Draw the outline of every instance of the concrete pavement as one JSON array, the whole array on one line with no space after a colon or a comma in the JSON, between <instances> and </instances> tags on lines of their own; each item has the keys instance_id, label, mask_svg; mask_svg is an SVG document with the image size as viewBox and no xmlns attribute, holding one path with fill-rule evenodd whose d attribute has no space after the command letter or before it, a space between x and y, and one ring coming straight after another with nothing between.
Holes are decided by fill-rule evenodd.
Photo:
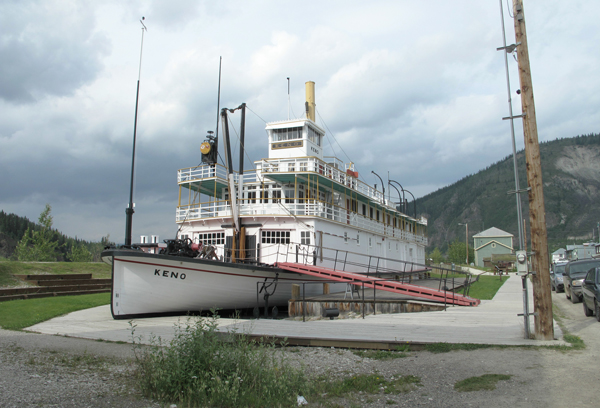
<instances>
[{"instance_id":1,"label":"concrete pavement","mask_svg":"<svg viewBox=\"0 0 600 408\"><path fill-rule=\"evenodd\" d=\"M483 300L478 307L449 306L445 311L434 312L370 315L365 318L310 321L306 322L289 320L249 320L219 319L219 330L224 331L235 330L257 336L287 338L288 344L322 346L372 348L388 348L398 344L410 343L414 345L443 342L450 343L468 343L502 345L563 345L561 329L555 324L555 341L538 341L524 338L523 318L516 315L523 312L522 284L520 276L511 275L492 300ZM131 328L128 321L112 319L108 305L75 312L29 327L26 331L91 339L132 342ZM152 335L168 341L173 338L175 325L179 322L185 323L187 317L161 317L155 318L134 319L136 337L141 336L141 342L148 342ZM530 295L530 310L533 311L532 296ZM533 318L531 318L531 332L533 332Z\"/></svg>"}]
</instances>

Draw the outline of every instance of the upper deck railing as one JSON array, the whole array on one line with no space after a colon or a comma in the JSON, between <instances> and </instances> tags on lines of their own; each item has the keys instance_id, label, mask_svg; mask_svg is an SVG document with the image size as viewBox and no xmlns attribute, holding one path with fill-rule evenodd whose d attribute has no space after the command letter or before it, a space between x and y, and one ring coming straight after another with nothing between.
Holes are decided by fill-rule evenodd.
<instances>
[{"instance_id":1,"label":"upper deck railing","mask_svg":"<svg viewBox=\"0 0 600 408\"><path fill-rule=\"evenodd\" d=\"M315 157L301 157L297 158L288 158L266 159L256 162L256 171L245 172L243 178L243 183L256 183L263 182L265 177L269 177L269 175L287 173L312 173L320 175L329 179L338 184L349 188L379 204L388 207L391 211L395 211L394 204L385 198L382 192L350 175L347 172L329 164ZM179 183L199 181L203 179L217 178L227 181L227 171L225 167L219 164L214 165L203 165L194 167L179 169L177 178Z\"/></svg>"},{"instance_id":2,"label":"upper deck railing","mask_svg":"<svg viewBox=\"0 0 600 408\"><path fill-rule=\"evenodd\" d=\"M177 177L178 183L182 183L196 181L204 179L215 178L219 178L227 181L227 169L223 166L219 164L214 165L202 165L194 167L186 168L178 170Z\"/></svg>"},{"instance_id":3,"label":"upper deck railing","mask_svg":"<svg viewBox=\"0 0 600 408\"><path fill-rule=\"evenodd\" d=\"M257 171L261 171L266 175L274 173L310 172L321 175L330 179L335 182L350 188L367 197L381 204L389 206L391 203L384 197L382 192L350 175L346 170L342 170L338 167L334 166L315 157L300 157L298 158L288 158L264 159L257 163ZM332 160L336 165L340 160Z\"/></svg>"}]
</instances>

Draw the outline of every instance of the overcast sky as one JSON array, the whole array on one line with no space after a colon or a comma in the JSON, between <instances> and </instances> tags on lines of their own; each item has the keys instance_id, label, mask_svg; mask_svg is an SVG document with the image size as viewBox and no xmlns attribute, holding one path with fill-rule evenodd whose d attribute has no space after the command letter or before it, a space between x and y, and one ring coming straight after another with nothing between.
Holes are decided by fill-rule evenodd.
<instances>
[{"instance_id":1,"label":"overcast sky","mask_svg":"<svg viewBox=\"0 0 600 408\"><path fill-rule=\"evenodd\" d=\"M508 101L503 53L495 49L503 45L499 1L280 1L107 1L3 0L0 4L0 209L36 220L46 203L52 204L55 227L67 235L95 241L108 234L116 243L124 241L125 209L128 203L135 101L140 56L141 16L146 17L140 90L133 241L138 243L140 235L160 234L160 240L176 235L175 212L178 196L176 170L200 163L199 147L208 130L215 130L216 122L219 57L223 56L221 107L235 107L244 102L248 103L246 142L252 161L267 156L265 122L288 119L287 77L291 77L291 117L303 115L305 81L316 81L317 123L328 131L326 154L354 162L364 182L380 185L372 170L386 178L388 174L419 198L508 156L512 152L508 117ZM540 141L600 132L600 51L600 1L526 1L524 5ZM509 54L514 113L520 113L517 62ZM507 43L515 43L514 26L504 1ZM523 149L522 125L516 121L517 148Z\"/></svg>"}]
</instances>

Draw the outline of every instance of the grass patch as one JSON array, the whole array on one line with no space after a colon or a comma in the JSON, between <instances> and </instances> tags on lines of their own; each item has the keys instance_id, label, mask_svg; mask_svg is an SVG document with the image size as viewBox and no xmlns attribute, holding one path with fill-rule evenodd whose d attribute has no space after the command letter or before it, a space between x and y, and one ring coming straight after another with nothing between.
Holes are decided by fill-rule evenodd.
<instances>
[{"instance_id":1,"label":"grass patch","mask_svg":"<svg viewBox=\"0 0 600 408\"><path fill-rule=\"evenodd\" d=\"M352 350L352 353L362 358L367 358L375 360L389 360L393 359L402 358L409 356L409 345L405 345L397 347L395 351L385 350Z\"/></svg>"},{"instance_id":2,"label":"grass patch","mask_svg":"<svg viewBox=\"0 0 600 408\"><path fill-rule=\"evenodd\" d=\"M501 347L496 345L482 344L444 343L433 343L425 345L425 350L434 353L444 353L461 350L465 351L469 351L488 348Z\"/></svg>"},{"instance_id":3,"label":"grass patch","mask_svg":"<svg viewBox=\"0 0 600 408\"><path fill-rule=\"evenodd\" d=\"M347 378L332 380L325 376L320 376L313 381L314 387L310 395L311 401L321 398L336 398L346 397L360 392L368 394L377 394L381 392L385 394L397 394L410 392L421 385L421 378L411 375L391 377L388 381L383 375L375 374L361 374Z\"/></svg>"},{"instance_id":4,"label":"grass patch","mask_svg":"<svg viewBox=\"0 0 600 408\"><path fill-rule=\"evenodd\" d=\"M462 392L466 392L486 390L494 390L496 386L499 381L506 381L511 379L512 375L492 374L487 374L477 377L471 377L461 381L455 383L454 388L457 391Z\"/></svg>"},{"instance_id":5,"label":"grass patch","mask_svg":"<svg viewBox=\"0 0 600 408\"><path fill-rule=\"evenodd\" d=\"M480 275L478 281L471 283L468 296L482 300L488 300L492 299L500 288L508 278L508 276L501 276ZM431 275L431 279L438 279L443 278L450 282L454 279L457 284L465 282L466 274L452 273L442 275L433 273ZM459 288L456 293L464 294L464 288Z\"/></svg>"},{"instance_id":6,"label":"grass patch","mask_svg":"<svg viewBox=\"0 0 600 408\"><path fill-rule=\"evenodd\" d=\"M491 300L495 295L502 285L506 282L508 278L507 276L503 276L501 281L500 276L496 276L480 275L478 281L471 284L468 295L471 297L482 300ZM465 289L460 289L457 293L463 294Z\"/></svg>"},{"instance_id":7,"label":"grass patch","mask_svg":"<svg viewBox=\"0 0 600 408\"><path fill-rule=\"evenodd\" d=\"M564 334L563 337L565 341L571 344L570 350L581 350L586 348L586 346L583 340L579 337L575 335L573 335L567 332L564 332L564 328L563 330Z\"/></svg>"},{"instance_id":8,"label":"grass patch","mask_svg":"<svg viewBox=\"0 0 600 408\"><path fill-rule=\"evenodd\" d=\"M19 300L0 302L0 327L4 329L15 330L19 330L50 319L59 316L75 311L94 307L110 303L110 293L102 293L98 294L71 296L52 297L35 299Z\"/></svg>"},{"instance_id":9,"label":"grass patch","mask_svg":"<svg viewBox=\"0 0 600 408\"><path fill-rule=\"evenodd\" d=\"M85 263L87 262L30 262L8 261L3 260L0 264L0 287L11 287L23 284L23 281L15 278L11 275L44 274L71 274L92 273L92 278L106 279L111 277L111 266L102 262Z\"/></svg>"}]
</instances>

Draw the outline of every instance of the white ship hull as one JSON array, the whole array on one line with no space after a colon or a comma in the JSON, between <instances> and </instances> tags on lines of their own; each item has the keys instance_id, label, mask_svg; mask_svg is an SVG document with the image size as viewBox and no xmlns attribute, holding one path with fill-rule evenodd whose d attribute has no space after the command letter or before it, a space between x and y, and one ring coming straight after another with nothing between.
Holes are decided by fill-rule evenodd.
<instances>
[{"instance_id":1,"label":"white ship hull","mask_svg":"<svg viewBox=\"0 0 600 408\"><path fill-rule=\"evenodd\" d=\"M277 288L269 300L269 306L286 306L291 296L291 284L300 281L311 281L316 283L306 284L306 296L321 294L323 289L320 279L308 277L274 268L243 264L234 264L208 260L186 258L163 255L147 254L140 251L115 249L104 251L102 255L105 262L112 263L111 313L116 320L140 316L206 311L216 308L223 309L240 309L264 306L263 292L257 298L257 294L266 278L270 282L278 278ZM272 293L273 285L267 290Z\"/></svg>"}]
</instances>

